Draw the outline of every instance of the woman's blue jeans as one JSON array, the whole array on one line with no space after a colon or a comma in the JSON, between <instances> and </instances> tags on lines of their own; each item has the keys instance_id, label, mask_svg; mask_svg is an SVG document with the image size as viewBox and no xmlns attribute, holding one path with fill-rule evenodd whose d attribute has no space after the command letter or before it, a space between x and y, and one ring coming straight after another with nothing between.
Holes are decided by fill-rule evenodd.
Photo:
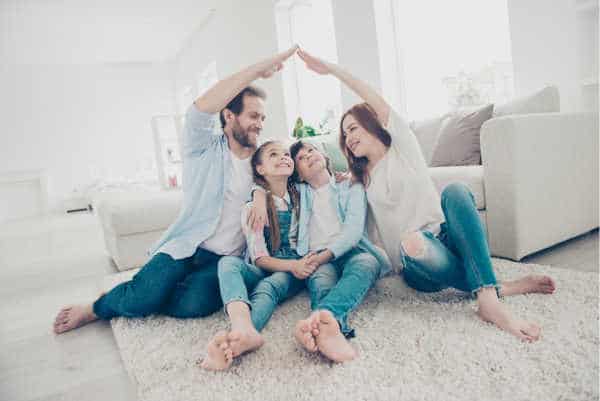
<instances>
[{"instance_id":1,"label":"woman's blue jeans","mask_svg":"<svg viewBox=\"0 0 600 401\"><path fill-rule=\"evenodd\" d=\"M472 193L464 184L453 183L447 186L441 194L441 205L446 221L441 227L441 232L437 237L427 231L421 232L424 246L422 250L418 255L410 256L402 249L402 256L404 264L403 275L406 282L409 286L419 291L428 292L434 292L450 287L475 294L483 287L495 287L499 293L499 287L493 269L489 250L484 229L477 211Z\"/></svg>"},{"instance_id":2,"label":"woman's blue jeans","mask_svg":"<svg viewBox=\"0 0 600 401\"><path fill-rule=\"evenodd\" d=\"M119 284L110 291L99 298L93 305L94 312L100 319L110 319L117 316L134 317L141 317L153 314L161 314L179 318L193 318L206 316L218 310L222 305L219 290L217 270L217 266L220 256L206 250L198 248L193 256L187 258L176 260L166 253L158 253L129 281Z\"/></svg>"},{"instance_id":3,"label":"woman's blue jeans","mask_svg":"<svg viewBox=\"0 0 600 401\"><path fill-rule=\"evenodd\" d=\"M289 272L268 272L254 265L246 263L243 259L231 256L223 256L219 262L218 267L219 285L224 306L235 301L240 301L249 305L252 322L257 331L261 331L267 323L278 305L301 291L305 282L296 278Z\"/></svg>"},{"instance_id":4,"label":"woman's blue jeans","mask_svg":"<svg viewBox=\"0 0 600 401\"><path fill-rule=\"evenodd\" d=\"M307 284L311 301L311 310L329 310L338 322L342 333L347 337L354 337L354 332L349 326L347 320L349 313L362 302L368 291L375 283L380 274L381 266L375 257L369 253L354 248L339 258L321 266L307 279Z\"/></svg>"}]
</instances>

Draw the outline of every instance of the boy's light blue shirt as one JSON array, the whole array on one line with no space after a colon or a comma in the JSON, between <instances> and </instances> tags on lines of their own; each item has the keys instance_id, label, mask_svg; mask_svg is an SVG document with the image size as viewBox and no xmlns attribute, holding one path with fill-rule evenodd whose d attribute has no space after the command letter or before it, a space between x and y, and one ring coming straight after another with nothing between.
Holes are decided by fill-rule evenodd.
<instances>
[{"instance_id":1,"label":"boy's light blue shirt","mask_svg":"<svg viewBox=\"0 0 600 401\"><path fill-rule=\"evenodd\" d=\"M218 113L213 114L201 112L193 103L186 113L185 125L183 131L183 202L179 216L176 220L167 230L149 252L151 256L159 252L168 254L175 259L182 259L193 255L199 245L211 236L216 230L223 207L225 189L229 184L229 178L232 165L231 157L227 139L221 127L217 125Z\"/></svg>"},{"instance_id":2,"label":"boy's light blue shirt","mask_svg":"<svg viewBox=\"0 0 600 401\"><path fill-rule=\"evenodd\" d=\"M391 264L386 254L371 243L368 239L365 227L367 208L367 200L363 185L359 183L352 184L348 179L337 184L332 176L329 182L331 196L330 200L342 225L341 236L327 248L333 253L335 260L355 247L370 253L375 256L382 266L380 276L387 274L391 269ZM300 211L298 231L297 253L302 256L309 252L309 224L313 206L314 192L310 185L301 182L297 186L300 197Z\"/></svg>"}]
</instances>

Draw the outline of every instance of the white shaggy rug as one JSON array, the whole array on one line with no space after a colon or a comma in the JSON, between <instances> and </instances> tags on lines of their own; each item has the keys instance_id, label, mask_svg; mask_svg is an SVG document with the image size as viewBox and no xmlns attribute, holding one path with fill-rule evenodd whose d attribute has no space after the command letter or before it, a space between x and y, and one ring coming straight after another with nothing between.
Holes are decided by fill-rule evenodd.
<instances>
[{"instance_id":1,"label":"white shaggy rug","mask_svg":"<svg viewBox=\"0 0 600 401\"><path fill-rule=\"evenodd\" d=\"M236 400L423 400L597 400L599 395L598 274L579 272L545 266L521 264L495 259L494 264L499 279L513 279L529 273L552 274L558 285L554 295L534 295L510 297L503 300L518 315L543 325L542 340L532 344L523 343L475 317L475 302L463 294L450 290L431 295L417 293L407 287L397 275L380 280L350 320L358 336L351 341L360 353L359 359L344 365L333 364L320 357L303 351L292 339L292 330L296 321L307 316L310 306L305 292L279 307L263 333L267 343L258 351L244 356L226 372L214 373L201 370L194 362L204 354L207 341L215 332L228 328L225 315L219 312L206 319L183 320L161 317L138 319L116 318L111 323L126 368L137 386L139 399L147 401Z\"/></svg>"}]
</instances>

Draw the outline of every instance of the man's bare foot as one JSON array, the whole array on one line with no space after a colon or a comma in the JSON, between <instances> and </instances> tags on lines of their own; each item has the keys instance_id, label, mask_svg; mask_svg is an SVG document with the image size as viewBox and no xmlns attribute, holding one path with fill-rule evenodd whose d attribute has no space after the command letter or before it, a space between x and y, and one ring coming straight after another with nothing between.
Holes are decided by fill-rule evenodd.
<instances>
[{"instance_id":1,"label":"man's bare foot","mask_svg":"<svg viewBox=\"0 0 600 401\"><path fill-rule=\"evenodd\" d=\"M541 328L536 324L514 317L508 309L498 299L494 288L486 289L481 290L478 294L479 311L477 312L481 319L487 322L493 323L501 329L507 331L523 341L531 342L536 341L540 338Z\"/></svg>"},{"instance_id":2,"label":"man's bare foot","mask_svg":"<svg viewBox=\"0 0 600 401\"><path fill-rule=\"evenodd\" d=\"M264 340L260 334L253 328L241 330L237 329L233 329L228 333L227 337L230 347L233 352L233 357L236 357L259 348L264 344Z\"/></svg>"},{"instance_id":3,"label":"man's bare foot","mask_svg":"<svg viewBox=\"0 0 600 401\"><path fill-rule=\"evenodd\" d=\"M517 280L511 281L503 282L500 289L500 296L508 296L531 293L551 294L555 291L556 287L554 280L551 277L542 275L529 275Z\"/></svg>"},{"instance_id":4,"label":"man's bare foot","mask_svg":"<svg viewBox=\"0 0 600 401\"><path fill-rule=\"evenodd\" d=\"M207 347L207 356L202 360L197 362L202 369L217 371L224 370L230 367L233 360L233 353L229 345L227 338L227 332L221 331L214 336L210 341Z\"/></svg>"},{"instance_id":5,"label":"man's bare foot","mask_svg":"<svg viewBox=\"0 0 600 401\"><path fill-rule=\"evenodd\" d=\"M318 334L316 337L316 341L319 352L334 362L345 362L355 359L358 355L357 351L352 347L341 331L338 323L330 311L324 310L314 312L319 321Z\"/></svg>"},{"instance_id":6,"label":"man's bare foot","mask_svg":"<svg viewBox=\"0 0 600 401\"><path fill-rule=\"evenodd\" d=\"M72 305L61 309L55 319L53 327L56 334L60 334L65 332L82 326L98 319L98 318L94 313L92 303L87 305Z\"/></svg>"},{"instance_id":7,"label":"man's bare foot","mask_svg":"<svg viewBox=\"0 0 600 401\"><path fill-rule=\"evenodd\" d=\"M311 317L297 322L294 332L294 335L296 339L307 351L312 352L316 352L318 349L315 336L313 336L312 332L311 321Z\"/></svg>"}]
</instances>

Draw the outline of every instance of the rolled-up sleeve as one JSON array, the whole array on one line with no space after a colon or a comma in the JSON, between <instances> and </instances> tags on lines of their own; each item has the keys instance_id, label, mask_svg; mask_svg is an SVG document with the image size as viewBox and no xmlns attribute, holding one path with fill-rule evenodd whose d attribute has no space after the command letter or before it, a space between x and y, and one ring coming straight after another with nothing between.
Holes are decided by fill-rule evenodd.
<instances>
[{"instance_id":1,"label":"rolled-up sleeve","mask_svg":"<svg viewBox=\"0 0 600 401\"><path fill-rule=\"evenodd\" d=\"M218 140L223 133L222 129L217 127L216 123L218 115L217 113L207 113L200 111L193 103L186 112L185 123L183 130L183 153L185 157L192 157L200 154L215 141Z\"/></svg>"}]
</instances>

